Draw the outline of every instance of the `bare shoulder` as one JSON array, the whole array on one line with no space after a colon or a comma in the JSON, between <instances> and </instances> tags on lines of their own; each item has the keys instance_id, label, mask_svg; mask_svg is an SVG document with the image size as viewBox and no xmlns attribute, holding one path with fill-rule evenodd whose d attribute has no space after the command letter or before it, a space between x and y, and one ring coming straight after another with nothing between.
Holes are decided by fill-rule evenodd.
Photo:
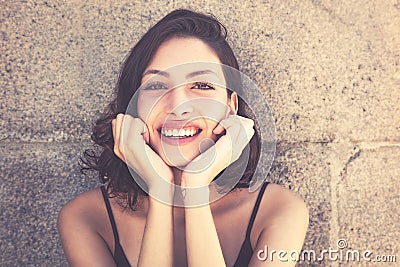
<instances>
[{"instance_id":1,"label":"bare shoulder","mask_svg":"<svg viewBox=\"0 0 400 267\"><path fill-rule=\"evenodd\" d=\"M91 223L87 220L95 219L99 214L99 210L101 209L101 193L99 188L98 188L85 192L77 196L73 199L68 202L61 210L59 214L58 222L62 224L67 221L73 220L77 223L86 221L87 223Z\"/></svg>"},{"instance_id":2,"label":"bare shoulder","mask_svg":"<svg viewBox=\"0 0 400 267\"><path fill-rule=\"evenodd\" d=\"M62 245L66 256L71 266L95 265L98 266L113 266L114 264L110 251L105 241L100 232L104 227L104 207L102 207L102 196L99 188L98 188L79 195L67 203L60 211L57 225Z\"/></svg>"},{"instance_id":3,"label":"bare shoulder","mask_svg":"<svg viewBox=\"0 0 400 267\"><path fill-rule=\"evenodd\" d=\"M255 252L264 249L266 245L268 245L268 249L292 251L290 250L300 250L303 244L308 226L309 218L308 208L303 200L295 193L277 184L269 184L265 192L260 205L260 209L257 216L259 216L257 224L257 236L254 237ZM263 265L259 262L254 261L250 266L260 266ZM282 262L282 266L292 266L290 263L284 264ZM277 263L275 262L276 266L281 266Z\"/></svg>"},{"instance_id":4,"label":"bare shoulder","mask_svg":"<svg viewBox=\"0 0 400 267\"><path fill-rule=\"evenodd\" d=\"M294 192L280 185L270 183L264 193L258 214L259 219L256 225L259 234L265 233L269 233L269 236L278 234L281 238L286 235L290 235L296 232L298 233L294 236L288 238L293 238L298 237L299 241L304 239L305 234L308 227L309 217L308 209L303 199Z\"/></svg>"},{"instance_id":5,"label":"bare shoulder","mask_svg":"<svg viewBox=\"0 0 400 267\"><path fill-rule=\"evenodd\" d=\"M90 234L97 234L103 227L102 222L104 222L104 203L100 189L101 188L97 188L78 195L63 206L59 214L57 224L61 239L64 245L64 240L66 240L77 233Z\"/></svg>"},{"instance_id":6,"label":"bare shoulder","mask_svg":"<svg viewBox=\"0 0 400 267\"><path fill-rule=\"evenodd\" d=\"M266 190L265 195L263 198L264 211L264 215L268 217L272 220L276 219L278 217L281 219L286 216L289 219L308 220L308 209L303 199L293 192L280 185L276 184L269 184Z\"/></svg>"}]
</instances>

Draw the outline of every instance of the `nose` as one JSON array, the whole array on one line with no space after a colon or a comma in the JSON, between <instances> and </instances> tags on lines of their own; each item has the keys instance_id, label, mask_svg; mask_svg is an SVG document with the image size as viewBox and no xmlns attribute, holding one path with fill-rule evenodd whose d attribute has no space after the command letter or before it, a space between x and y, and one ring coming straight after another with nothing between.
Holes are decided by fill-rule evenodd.
<instances>
[{"instance_id":1,"label":"nose","mask_svg":"<svg viewBox=\"0 0 400 267\"><path fill-rule=\"evenodd\" d=\"M169 114L178 117L178 118L189 114L193 112L193 107L187 92L184 87L177 87L168 92L167 101L168 103L167 110Z\"/></svg>"}]
</instances>

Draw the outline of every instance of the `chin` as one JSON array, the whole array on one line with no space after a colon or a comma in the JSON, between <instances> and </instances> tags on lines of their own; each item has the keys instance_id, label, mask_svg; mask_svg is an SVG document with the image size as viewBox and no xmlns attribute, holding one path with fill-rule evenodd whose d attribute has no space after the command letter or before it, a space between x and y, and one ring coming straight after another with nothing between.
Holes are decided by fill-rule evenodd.
<instances>
[{"instance_id":1,"label":"chin","mask_svg":"<svg viewBox=\"0 0 400 267\"><path fill-rule=\"evenodd\" d=\"M194 155L191 157L185 157L184 155L176 156L176 154L173 156L162 155L162 158L167 165L171 167L175 167L179 168L180 167L184 167L188 164L199 155Z\"/></svg>"}]
</instances>

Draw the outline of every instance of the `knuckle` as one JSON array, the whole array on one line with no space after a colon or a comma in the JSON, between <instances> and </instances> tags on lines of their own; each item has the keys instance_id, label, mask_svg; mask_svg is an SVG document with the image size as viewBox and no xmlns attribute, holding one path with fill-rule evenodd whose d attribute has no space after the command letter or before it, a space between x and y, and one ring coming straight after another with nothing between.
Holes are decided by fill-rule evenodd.
<instances>
[{"instance_id":1,"label":"knuckle","mask_svg":"<svg viewBox=\"0 0 400 267\"><path fill-rule=\"evenodd\" d=\"M252 119L248 118L243 118L243 122L249 125L253 126L254 125L254 121Z\"/></svg>"},{"instance_id":2,"label":"knuckle","mask_svg":"<svg viewBox=\"0 0 400 267\"><path fill-rule=\"evenodd\" d=\"M114 154L118 155L119 154L119 150L117 145L114 145L114 149L113 150Z\"/></svg>"},{"instance_id":3,"label":"knuckle","mask_svg":"<svg viewBox=\"0 0 400 267\"><path fill-rule=\"evenodd\" d=\"M141 119L139 118L133 118L132 121L133 125L137 126L135 125L141 125L142 123Z\"/></svg>"},{"instance_id":4,"label":"knuckle","mask_svg":"<svg viewBox=\"0 0 400 267\"><path fill-rule=\"evenodd\" d=\"M124 150L123 146L121 144L118 146L118 150L122 155L122 153Z\"/></svg>"},{"instance_id":5,"label":"knuckle","mask_svg":"<svg viewBox=\"0 0 400 267\"><path fill-rule=\"evenodd\" d=\"M114 154L119 158L122 160L124 160L124 158L121 153L118 152L120 151L116 151Z\"/></svg>"}]
</instances>

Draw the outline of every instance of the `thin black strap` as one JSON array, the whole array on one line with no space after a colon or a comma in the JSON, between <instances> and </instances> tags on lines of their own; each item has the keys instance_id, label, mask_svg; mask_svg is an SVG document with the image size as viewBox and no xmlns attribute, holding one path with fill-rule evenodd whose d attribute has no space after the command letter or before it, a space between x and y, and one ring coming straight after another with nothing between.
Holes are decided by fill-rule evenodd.
<instances>
[{"instance_id":1,"label":"thin black strap","mask_svg":"<svg viewBox=\"0 0 400 267\"><path fill-rule=\"evenodd\" d=\"M265 190L269 182L264 182L257 197L257 199L252 212L248 226L246 233L246 239L250 240L250 235L257 212L259 208L260 203Z\"/></svg>"},{"instance_id":2,"label":"thin black strap","mask_svg":"<svg viewBox=\"0 0 400 267\"><path fill-rule=\"evenodd\" d=\"M132 266L130 265L128 260L119 241L119 237L115 221L111 207L106 191L105 187L101 185L101 189L104 200L107 210L112 228L114 236L114 243L115 241L114 249L114 253L113 257L117 267L128 267Z\"/></svg>"},{"instance_id":3,"label":"thin black strap","mask_svg":"<svg viewBox=\"0 0 400 267\"><path fill-rule=\"evenodd\" d=\"M108 214L111 224L114 236L115 241L115 245L116 247L118 243L119 245L119 239L118 232L117 230L115 221L111 207L106 191L104 184L102 187L101 185L102 196L103 194L104 202L105 202Z\"/></svg>"}]
</instances>

